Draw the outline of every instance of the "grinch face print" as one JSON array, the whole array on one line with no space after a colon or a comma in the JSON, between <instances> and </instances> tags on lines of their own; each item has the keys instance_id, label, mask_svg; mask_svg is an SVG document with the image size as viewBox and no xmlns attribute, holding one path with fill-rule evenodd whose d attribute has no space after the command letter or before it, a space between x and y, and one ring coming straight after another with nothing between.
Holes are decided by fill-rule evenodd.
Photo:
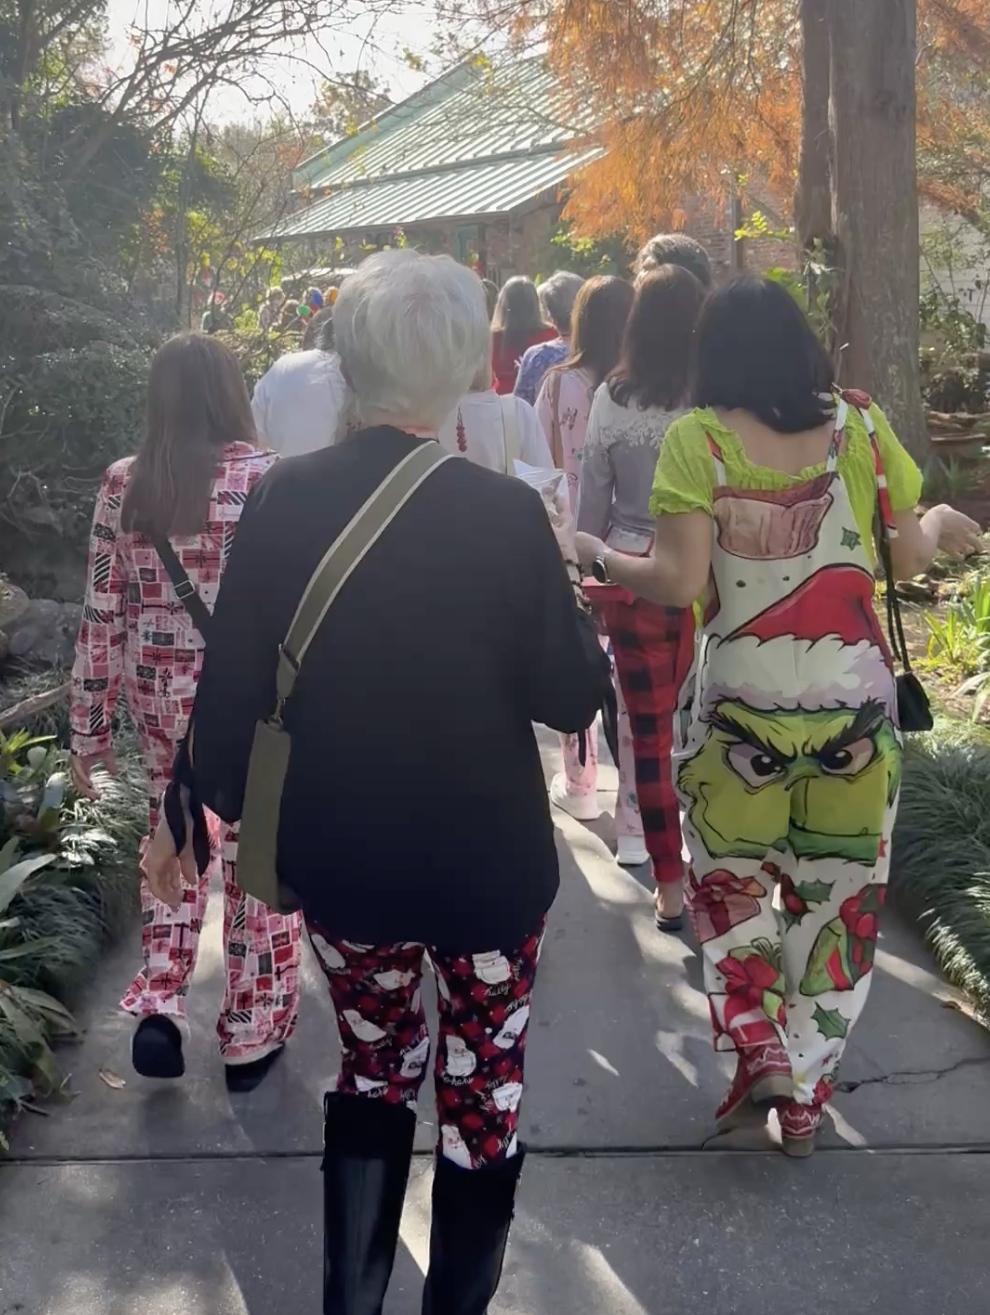
<instances>
[{"instance_id":1,"label":"grinch face print","mask_svg":"<svg viewBox=\"0 0 990 1315\"><path fill-rule=\"evenodd\" d=\"M688 819L711 858L758 857L790 848L799 858L836 858L873 865L877 860L886 810L896 795L900 774L900 748L893 720L894 684L885 643L872 608L873 577L857 566L827 566L727 637L707 643L704 650L703 698L693 734L695 750L680 766L677 785L689 801Z\"/></svg>"},{"instance_id":2,"label":"grinch face print","mask_svg":"<svg viewBox=\"0 0 990 1315\"><path fill-rule=\"evenodd\" d=\"M895 794L899 778L900 754L894 727L880 704L870 701L858 708L763 712L736 700L717 703L709 717L710 735L700 752L680 769L679 786L691 800L688 816L712 857L762 857L770 851L791 849L798 858L836 858L875 864L883 831L885 810Z\"/></svg>"}]
</instances>

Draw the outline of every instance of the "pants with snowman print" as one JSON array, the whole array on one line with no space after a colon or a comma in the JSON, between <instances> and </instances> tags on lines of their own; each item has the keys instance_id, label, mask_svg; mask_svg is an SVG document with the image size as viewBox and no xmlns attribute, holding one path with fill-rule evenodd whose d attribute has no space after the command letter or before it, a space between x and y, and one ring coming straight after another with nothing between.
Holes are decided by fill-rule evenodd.
<instances>
[{"instance_id":1,"label":"pants with snowman print","mask_svg":"<svg viewBox=\"0 0 990 1315\"><path fill-rule=\"evenodd\" d=\"M334 938L315 921L307 920L307 930L328 983L341 1037L342 1061L338 1092L415 1107L430 1056L430 1038L421 999L424 954L428 953L437 981L440 1025L435 1067L440 1151L444 1156L465 1169L481 1168L515 1156L531 998L545 926L545 922L517 949L455 956L414 942L372 946Z\"/></svg>"}]
</instances>

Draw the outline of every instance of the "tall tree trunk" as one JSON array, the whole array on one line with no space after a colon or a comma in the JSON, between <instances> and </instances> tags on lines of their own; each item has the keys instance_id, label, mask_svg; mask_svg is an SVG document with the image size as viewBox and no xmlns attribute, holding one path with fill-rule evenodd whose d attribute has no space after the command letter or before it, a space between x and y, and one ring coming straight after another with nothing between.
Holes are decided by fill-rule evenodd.
<instances>
[{"instance_id":1,"label":"tall tree trunk","mask_svg":"<svg viewBox=\"0 0 990 1315\"><path fill-rule=\"evenodd\" d=\"M798 240L803 251L810 251L816 242L828 244L832 237L832 211L829 116L830 50L827 0L800 0L800 15L802 38L802 126L795 213Z\"/></svg>"},{"instance_id":2,"label":"tall tree trunk","mask_svg":"<svg viewBox=\"0 0 990 1315\"><path fill-rule=\"evenodd\" d=\"M920 394L918 301L919 297L919 224L915 148L916 0L828 0L831 54L831 116L834 133L833 181L834 225L845 276L839 330L844 347L841 382L868 390L885 409L901 439L917 459L926 460L931 446Z\"/></svg>"}]
</instances>

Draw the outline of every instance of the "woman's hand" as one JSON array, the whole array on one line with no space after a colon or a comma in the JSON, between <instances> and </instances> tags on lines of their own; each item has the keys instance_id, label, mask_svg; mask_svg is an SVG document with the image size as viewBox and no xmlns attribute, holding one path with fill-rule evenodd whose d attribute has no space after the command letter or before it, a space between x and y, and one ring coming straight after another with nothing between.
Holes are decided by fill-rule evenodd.
<instances>
[{"instance_id":1,"label":"woman's hand","mask_svg":"<svg viewBox=\"0 0 990 1315\"><path fill-rule=\"evenodd\" d=\"M983 546L981 528L978 523L949 505L943 504L932 509L932 516L936 518L939 550L953 557L963 557L981 550Z\"/></svg>"},{"instance_id":2,"label":"woman's hand","mask_svg":"<svg viewBox=\"0 0 990 1315\"><path fill-rule=\"evenodd\" d=\"M575 545L579 562L583 565L588 566L598 557L604 555L607 550L607 546L603 540L593 535L583 532L578 532L575 536Z\"/></svg>"},{"instance_id":3,"label":"woman's hand","mask_svg":"<svg viewBox=\"0 0 990 1315\"><path fill-rule=\"evenodd\" d=\"M141 860L140 867L154 896L174 911L178 910L182 903L184 885L193 886L197 880L197 870L192 844L192 820L183 797L183 810L186 826L186 841L181 854L177 854L171 828L163 815L154 834L144 851Z\"/></svg>"},{"instance_id":4,"label":"woman's hand","mask_svg":"<svg viewBox=\"0 0 990 1315\"><path fill-rule=\"evenodd\" d=\"M92 755L81 755L74 752L70 755L70 772L73 784L78 793L87 799L95 800L100 796L92 780L92 772L95 767L101 766L112 776L116 776L119 771L113 749L108 749Z\"/></svg>"}]
</instances>

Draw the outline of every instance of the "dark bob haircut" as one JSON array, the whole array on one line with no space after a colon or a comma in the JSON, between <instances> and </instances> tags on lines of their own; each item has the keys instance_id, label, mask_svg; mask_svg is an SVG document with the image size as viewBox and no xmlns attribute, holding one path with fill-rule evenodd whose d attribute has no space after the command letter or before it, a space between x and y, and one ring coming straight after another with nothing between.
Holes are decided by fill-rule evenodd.
<instances>
[{"instance_id":1,"label":"dark bob haircut","mask_svg":"<svg viewBox=\"0 0 990 1315\"><path fill-rule=\"evenodd\" d=\"M635 402L639 408L657 407L670 410L683 406L687 399L696 323L706 293L701 283L689 270L672 263L642 276L637 285L632 309L626 325L620 362L609 378L609 394L618 405L628 406Z\"/></svg>"},{"instance_id":2,"label":"dark bob haircut","mask_svg":"<svg viewBox=\"0 0 990 1315\"><path fill-rule=\"evenodd\" d=\"M696 406L746 410L777 432L789 434L815 429L833 416L833 365L796 301L779 283L750 276L739 276L709 294L698 324L693 401Z\"/></svg>"}]
</instances>

